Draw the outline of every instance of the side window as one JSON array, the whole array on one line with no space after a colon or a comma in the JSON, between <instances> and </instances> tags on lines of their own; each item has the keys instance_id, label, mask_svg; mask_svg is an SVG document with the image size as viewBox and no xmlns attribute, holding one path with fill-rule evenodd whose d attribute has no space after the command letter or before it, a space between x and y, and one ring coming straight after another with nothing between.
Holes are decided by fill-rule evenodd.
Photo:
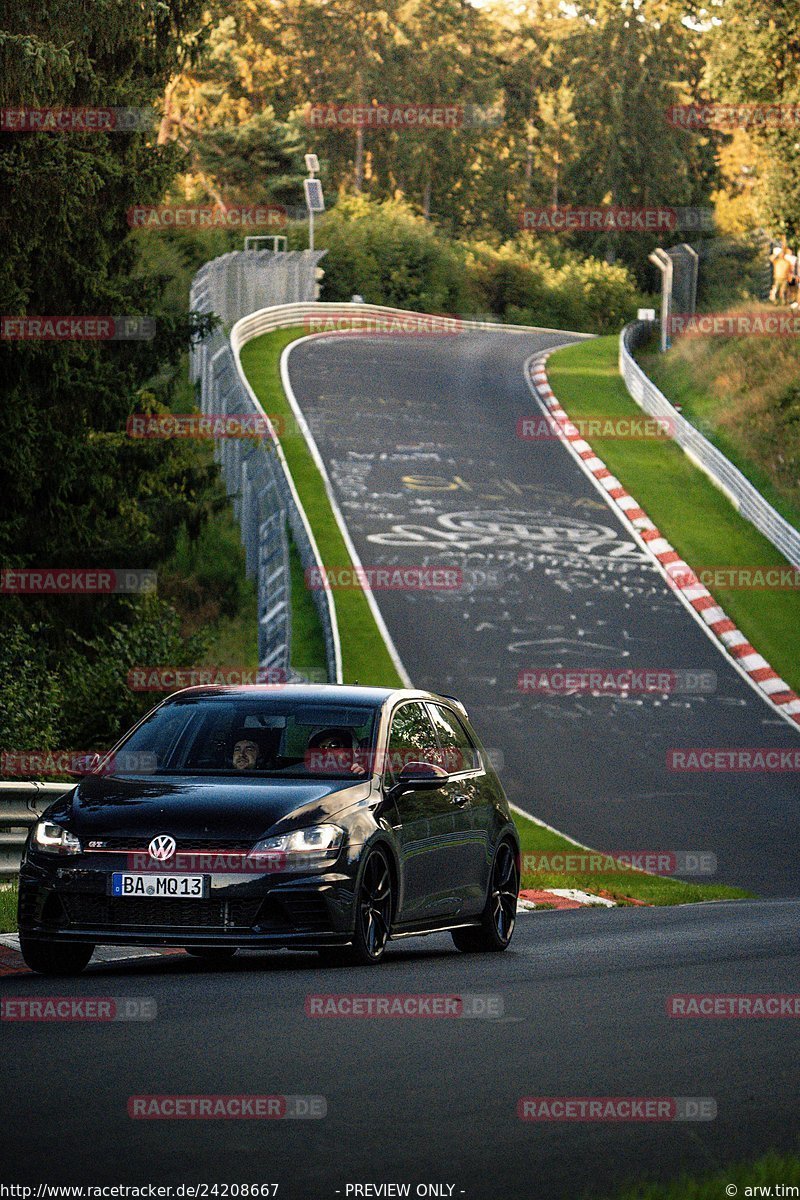
<instances>
[{"instance_id":1,"label":"side window","mask_svg":"<svg viewBox=\"0 0 800 1200\"><path fill-rule=\"evenodd\" d=\"M181 756L178 751L199 727L202 718L199 710L190 704L167 704L149 716L136 732L131 735L115 757L113 764L113 773L124 773L129 770L137 771L137 764L149 763L148 770L170 769Z\"/></svg>"},{"instance_id":2,"label":"side window","mask_svg":"<svg viewBox=\"0 0 800 1200\"><path fill-rule=\"evenodd\" d=\"M390 781L394 781L405 763L413 761L438 762L439 756L436 735L429 715L424 704L420 702L410 702L401 706L394 714L388 741L388 761L386 765L385 777Z\"/></svg>"},{"instance_id":3,"label":"side window","mask_svg":"<svg viewBox=\"0 0 800 1200\"><path fill-rule=\"evenodd\" d=\"M442 754L441 764L450 773L477 769L481 765L479 755L469 736L455 713L436 704L428 704L431 714Z\"/></svg>"}]
</instances>

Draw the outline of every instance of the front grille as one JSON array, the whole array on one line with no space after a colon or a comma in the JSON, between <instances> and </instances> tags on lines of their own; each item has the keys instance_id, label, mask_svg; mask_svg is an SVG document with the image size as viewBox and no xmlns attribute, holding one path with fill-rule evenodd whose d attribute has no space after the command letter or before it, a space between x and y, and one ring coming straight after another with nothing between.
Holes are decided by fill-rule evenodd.
<instances>
[{"instance_id":1,"label":"front grille","mask_svg":"<svg viewBox=\"0 0 800 1200\"><path fill-rule=\"evenodd\" d=\"M18 907L19 923L26 926L37 920L41 902L41 894L30 888L24 887L20 889Z\"/></svg>"},{"instance_id":2,"label":"front grille","mask_svg":"<svg viewBox=\"0 0 800 1200\"><path fill-rule=\"evenodd\" d=\"M169 898L124 898L85 894L63 895L62 899L71 923L92 928L145 926L153 929L176 928L214 929L219 930L250 929L253 925L262 902L260 897L253 900L193 900Z\"/></svg>"},{"instance_id":3,"label":"front grille","mask_svg":"<svg viewBox=\"0 0 800 1200\"><path fill-rule=\"evenodd\" d=\"M240 899L130 898L113 897L105 894L64 890L38 894L22 889L21 922L26 925L43 923L55 928L77 928L133 931L146 929L157 933L173 930L229 932L242 931L258 933L328 933L333 931L329 909L323 897L312 892L274 893L259 897Z\"/></svg>"},{"instance_id":4,"label":"front grille","mask_svg":"<svg viewBox=\"0 0 800 1200\"><path fill-rule=\"evenodd\" d=\"M255 843L253 839L243 840L186 838L188 839L176 839L178 853L207 853L248 852ZM95 839L103 843L100 848L90 847L87 843L94 839L88 838L83 842L84 851L88 853L99 852L134 852L147 853L151 838L147 836L135 837L109 837Z\"/></svg>"}]
</instances>

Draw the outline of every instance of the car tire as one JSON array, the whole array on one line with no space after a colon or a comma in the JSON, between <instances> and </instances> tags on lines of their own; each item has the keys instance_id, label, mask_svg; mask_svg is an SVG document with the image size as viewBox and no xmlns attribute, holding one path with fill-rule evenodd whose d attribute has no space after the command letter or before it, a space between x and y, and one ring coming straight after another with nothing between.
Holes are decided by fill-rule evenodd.
<instances>
[{"instance_id":1,"label":"car tire","mask_svg":"<svg viewBox=\"0 0 800 1200\"><path fill-rule=\"evenodd\" d=\"M90 961L95 948L93 944L81 943L60 943L29 939L20 934L20 952L27 966L34 972L47 976L65 977L79 975Z\"/></svg>"},{"instance_id":2,"label":"car tire","mask_svg":"<svg viewBox=\"0 0 800 1200\"><path fill-rule=\"evenodd\" d=\"M381 961L391 933L391 921L393 913L392 876L387 856L382 849L376 848L367 854L355 902L355 926L352 944L339 949L335 947L320 948L317 952L325 965L375 965Z\"/></svg>"},{"instance_id":3,"label":"car tire","mask_svg":"<svg viewBox=\"0 0 800 1200\"><path fill-rule=\"evenodd\" d=\"M237 952L238 947L228 948L230 947L183 947L189 955L210 961L226 961L233 958Z\"/></svg>"},{"instance_id":4,"label":"car tire","mask_svg":"<svg viewBox=\"0 0 800 1200\"><path fill-rule=\"evenodd\" d=\"M479 926L451 930L451 935L456 948L463 953L499 952L505 950L511 942L516 921L516 911L519 888L519 873L516 849L510 841L505 840L500 843L495 854L486 905Z\"/></svg>"}]
</instances>

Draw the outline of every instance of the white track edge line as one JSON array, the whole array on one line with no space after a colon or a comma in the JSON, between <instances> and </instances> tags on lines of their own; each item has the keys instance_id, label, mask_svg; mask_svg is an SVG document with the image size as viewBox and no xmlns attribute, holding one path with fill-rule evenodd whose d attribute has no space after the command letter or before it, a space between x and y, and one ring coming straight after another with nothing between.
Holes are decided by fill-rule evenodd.
<instances>
[{"instance_id":1,"label":"white track edge line","mask_svg":"<svg viewBox=\"0 0 800 1200\"><path fill-rule=\"evenodd\" d=\"M370 587L365 581L365 572L358 553L353 542L344 517L333 491L329 475L315 440L294 392L289 375L289 360L292 350L303 343L330 335L311 334L293 341L282 351L280 362L281 383L314 462L321 476L329 503L353 564L359 575L361 588L394 666L405 687L411 688L413 684L396 647Z\"/></svg>"}]
</instances>

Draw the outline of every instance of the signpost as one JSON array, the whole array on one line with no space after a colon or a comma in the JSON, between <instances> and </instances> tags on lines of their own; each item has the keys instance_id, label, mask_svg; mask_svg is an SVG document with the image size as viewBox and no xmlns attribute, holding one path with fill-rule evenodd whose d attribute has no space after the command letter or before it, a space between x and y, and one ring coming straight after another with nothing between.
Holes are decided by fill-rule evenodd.
<instances>
[{"instance_id":1,"label":"signpost","mask_svg":"<svg viewBox=\"0 0 800 1200\"><path fill-rule=\"evenodd\" d=\"M321 181L315 178L315 174L319 171L319 163L317 155L309 153L305 157L305 164L310 176L304 180L304 191L309 220L309 250L314 251L314 214L325 210L324 198L322 188Z\"/></svg>"}]
</instances>

